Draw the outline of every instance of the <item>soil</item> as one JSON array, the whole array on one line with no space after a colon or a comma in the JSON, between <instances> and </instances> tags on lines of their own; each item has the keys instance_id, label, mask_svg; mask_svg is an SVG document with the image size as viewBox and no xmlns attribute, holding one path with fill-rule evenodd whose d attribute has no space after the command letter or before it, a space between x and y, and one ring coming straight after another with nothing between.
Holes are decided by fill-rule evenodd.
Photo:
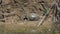
<instances>
[{"instance_id":1,"label":"soil","mask_svg":"<svg viewBox=\"0 0 60 34\"><path fill-rule=\"evenodd\" d=\"M37 13L42 19L41 15L42 17L42 10L40 9L44 9L43 8L40 3L42 0L25 0L26 1L22 0L1 0L0 3L0 16L1 20L0 18L0 24L4 24L4 27L10 29L8 28L13 29L18 29L22 27L23 28L35 28L35 26L39 23L41 19L37 21L31 21L23 20L23 19L27 13L28 14L33 12ZM45 27L50 28L51 28L52 24L52 15L51 15L53 10L51 10L51 12L47 18L45 20L43 24ZM44 2L44 7L47 9L54 5L55 4L51 4L55 1L51 0L43 0L45 3ZM4 16L1 16L2 15ZM3 17L3 18L2 19L2 17Z\"/></svg>"}]
</instances>

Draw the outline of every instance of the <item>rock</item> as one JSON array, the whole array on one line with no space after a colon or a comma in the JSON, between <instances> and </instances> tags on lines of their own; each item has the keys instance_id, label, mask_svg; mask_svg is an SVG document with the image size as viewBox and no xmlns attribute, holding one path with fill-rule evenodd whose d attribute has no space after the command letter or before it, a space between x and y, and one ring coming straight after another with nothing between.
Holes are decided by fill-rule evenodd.
<instances>
[{"instance_id":1,"label":"rock","mask_svg":"<svg viewBox=\"0 0 60 34\"><path fill-rule=\"evenodd\" d=\"M31 21L38 21L40 18L38 14L34 13L31 13L27 15L28 20Z\"/></svg>"}]
</instances>

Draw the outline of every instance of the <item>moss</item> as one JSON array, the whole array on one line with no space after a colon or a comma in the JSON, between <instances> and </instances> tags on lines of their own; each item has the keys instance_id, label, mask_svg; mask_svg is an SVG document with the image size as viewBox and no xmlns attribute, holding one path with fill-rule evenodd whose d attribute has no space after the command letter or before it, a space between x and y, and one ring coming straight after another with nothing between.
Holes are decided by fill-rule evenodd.
<instances>
[{"instance_id":1,"label":"moss","mask_svg":"<svg viewBox=\"0 0 60 34\"><path fill-rule=\"evenodd\" d=\"M43 15L44 15L48 12L47 11L45 8L43 11Z\"/></svg>"}]
</instances>

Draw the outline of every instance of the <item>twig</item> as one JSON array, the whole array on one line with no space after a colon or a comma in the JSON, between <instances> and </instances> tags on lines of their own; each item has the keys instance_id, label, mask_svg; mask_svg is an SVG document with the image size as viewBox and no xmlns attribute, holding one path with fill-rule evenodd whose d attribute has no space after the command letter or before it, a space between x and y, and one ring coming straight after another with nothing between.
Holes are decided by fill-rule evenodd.
<instances>
[{"instance_id":1,"label":"twig","mask_svg":"<svg viewBox=\"0 0 60 34\"><path fill-rule=\"evenodd\" d=\"M40 22L39 20L39 22L36 28L37 28L44 23L44 21L47 17L51 11L49 10L51 10L50 7L48 11L48 8L46 13L41 20ZM53 2L53 4L54 4L54 3Z\"/></svg>"},{"instance_id":2,"label":"twig","mask_svg":"<svg viewBox=\"0 0 60 34\"><path fill-rule=\"evenodd\" d=\"M43 24L44 21L50 12L50 10L46 12L48 13L44 14L46 15L44 16L43 17L39 23L38 23L37 27L38 27Z\"/></svg>"}]
</instances>

